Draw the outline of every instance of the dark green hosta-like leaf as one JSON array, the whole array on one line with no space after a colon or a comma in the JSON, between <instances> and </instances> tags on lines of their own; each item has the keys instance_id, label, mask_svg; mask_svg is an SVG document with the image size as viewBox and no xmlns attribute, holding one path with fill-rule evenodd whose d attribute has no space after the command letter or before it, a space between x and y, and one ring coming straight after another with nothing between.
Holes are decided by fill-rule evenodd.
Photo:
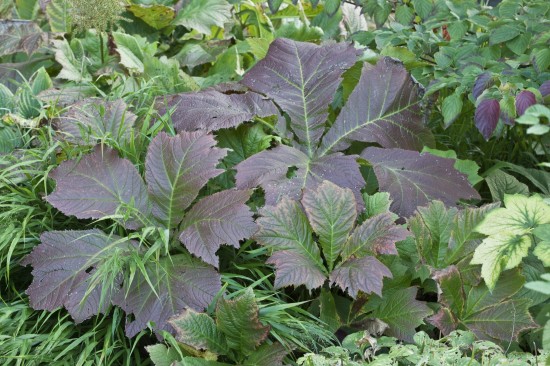
<instances>
[{"instance_id":1,"label":"dark green hosta-like leaf","mask_svg":"<svg viewBox=\"0 0 550 366\"><path fill-rule=\"evenodd\" d=\"M279 115L279 112L272 102L259 94L249 92L241 94L228 94L212 89L208 89L194 93L184 93L172 96L169 101L168 107L176 106L177 108L171 117L174 123L174 128L178 131L191 131L200 130L213 131L225 128L235 127L246 121L252 120L254 116L265 117L273 115Z\"/></svg>"},{"instance_id":2,"label":"dark green hosta-like leaf","mask_svg":"<svg viewBox=\"0 0 550 366\"><path fill-rule=\"evenodd\" d=\"M259 309L255 299L254 294L251 288L248 288L243 294L235 299L229 300L223 298L219 300L216 309L216 323L219 329L225 336L228 347L243 355L251 354L268 336L270 327L262 324L259 319Z\"/></svg>"},{"instance_id":3,"label":"dark green hosta-like leaf","mask_svg":"<svg viewBox=\"0 0 550 366\"><path fill-rule=\"evenodd\" d=\"M252 218L252 213L245 203L251 196L253 190L227 190L202 198L187 213L181 224L183 230L179 238L189 251L208 263L218 267L218 258L215 254L221 244L229 244L239 249L239 241L251 236L256 232L257 228Z\"/></svg>"},{"instance_id":4,"label":"dark green hosta-like leaf","mask_svg":"<svg viewBox=\"0 0 550 366\"><path fill-rule=\"evenodd\" d=\"M127 141L130 137L137 116L128 109L128 105L121 99L110 102L102 100L98 98L89 98L78 102L70 106L67 112L63 113L55 122L57 133L62 138L74 143L86 143L95 144L97 139L109 137L121 142Z\"/></svg>"},{"instance_id":5,"label":"dark green hosta-like leaf","mask_svg":"<svg viewBox=\"0 0 550 366\"><path fill-rule=\"evenodd\" d=\"M314 44L298 42L280 38L274 41L270 46L267 56L256 64L243 78L242 83L252 90L266 95L274 100L280 108L289 115L292 129L307 152L308 156L312 155L324 131L324 124L328 116L328 107L333 98L341 78L341 74L356 62L357 52L351 45L342 44L319 46Z\"/></svg>"},{"instance_id":6,"label":"dark green hosta-like leaf","mask_svg":"<svg viewBox=\"0 0 550 366\"><path fill-rule=\"evenodd\" d=\"M225 155L227 150L215 148L216 142L212 135L206 135L202 132L182 132L172 138L162 131L154 138L149 147L145 164L146 170L146 178L150 198L153 205L153 215L168 228L176 227L182 220L186 210L196 198L201 188L206 184L209 179L218 175L224 171L215 167Z\"/></svg>"},{"instance_id":7,"label":"dark green hosta-like leaf","mask_svg":"<svg viewBox=\"0 0 550 366\"><path fill-rule=\"evenodd\" d=\"M131 338L147 327L147 322L153 322L156 330L173 330L167 320L189 308L202 312L212 301L221 288L220 277L214 268L186 255L181 254L164 258L157 264L149 263L147 267L147 274L153 289L142 272L137 272L131 283L126 283L114 299L113 303L119 306L128 314L133 314L134 320L126 323L126 334Z\"/></svg>"},{"instance_id":8,"label":"dark green hosta-like leaf","mask_svg":"<svg viewBox=\"0 0 550 366\"><path fill-rule=\"evenodd\" d=\"M24 52L30 55L35 52L45 40L45 35L39 27L38 25L30 21L20 20L0 20L0 57L3 56L19 52Z\"/></svg>"},{"instance_id":9,"label":"dark green hosta-like leaf","mask_svg":"<svg viewBox=\"0 0 550 366\"><path fill-rule=\"evenodd\" d=\"M79 160L66 161L52 171L50 175L56 182L56 190L46 197L47 201L66 215L72 215L82 219L100 219L106 216L118 214L126 227L133 229L143 226L142 218L147 216L150 210L146 187L136 168L128 160L119 158L116 151L97 145L92 153L83 157ZM128 219L125 218L128 212Z\"/></svg>"},{"instance_id":10,"label":"dark green hosta-like leaf","mask_svg":"<svg viewBox=\"0 0 550 366\"><path fill-rule=\"evenodd\" d=\"M375 142L386 148L393 148L397 147L413 150L420 150L426 145L433 145L433 138L429 130L424 124L425 117L421 104L423 92L422 88L408 73L403 65L399 62L389 58L383 58L373 67L367 64L363 68L360 80L333 125L324 137L318 153L322 155L330 151L338 151L347 148L352 140L371 142Z\"/></svg>"},{"instance_id":11,"label":"dark green hosta-like leaf","mask_svg":"<svg viewBox=\"0 0 550 366\"><path fill-rule=\"evenodd\" d=\"M425 205L432 200L441 200L447 205L455 205L459 199L480 199L479 194L469 184L466 176L453 168L454 160L434 156L430 154L421 154L416 152L399 149L384 149L373 147L369 147L360 155L372 164L381 190L389 192L392 199L391 209L401 216L408 217L412 215L416 207Z\"/></svg>"},{"instance_id":12,"label":"dark green hosta-like leaf","mask_svg":"<svg viewBox=\"0 0 550 366\"><path fill-rule=\"evenodd\" d=\"M273 253L268 262L275 265L276 272L275 287L304 285L310 290L321 286L328 279L355 298L360 291L367 293L374 292L380 294L384 277L391 277L391 272L373 256L380 253L389 254L396 254L395 242L405 239L409 235L406 230L395 225L391 215L387 212L368 219L354 229L357 212L355 199L351 190L342 188L328 181L324 181L316 190L306 190L301 202L306 212L307 216L298 202L284 197L276 207L268 206L261 211L262 216L258 221L260 229L255 236L259 243L272 249ZM323 262L320 247L328 263L328 269ZM320 244L316 243L313 236L314 231L319 238Z\"/></svg>"},{"instance_id":13,"label":"dark green hosta-like leaf","mask_svg":"<svg viewBox=\"0 0 550 366\"><path fill-rule=\"evenodd\" d=\"M46 232L41 235L41 243L23 260L22 265L32 265L34 279L27 291L31 306L35 309L52 311L65 306L77 324L93 316L106 311L117 288L115 283L106 285L92 282L94 275L107 260L118 255L124 255L132 250L133 243L115 236L105 234L98 229L82 231L58 231Z\"/></svg>"}]
</instances>

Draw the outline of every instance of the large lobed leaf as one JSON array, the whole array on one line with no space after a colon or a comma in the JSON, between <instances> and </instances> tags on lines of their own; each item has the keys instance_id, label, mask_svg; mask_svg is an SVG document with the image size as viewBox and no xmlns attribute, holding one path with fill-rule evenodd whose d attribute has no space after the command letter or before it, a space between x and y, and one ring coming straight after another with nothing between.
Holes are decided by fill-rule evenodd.
<instances>
[{"instance_id":1,"label":"large lobed leaf","mask_svg":"<svg viewBox=\"0 0 550 366\"><path fill-rule=\"evenodd\" d=\"M476 190L471 187L466 176L453 168L454 160L434 156L430 154L421 154L417 152L398 149L384 149L373 147L369 147L360 155L372 164L381 190L389 192L393 201L391 207L392 211L404 217L408 217L412 215L417 207L426 205L430 200L441 200L447 205L455 206L459 199L479 199L480 197Z\"/></svg>"},{"instance_id":2,"label":"large lobed leaf","mask_svg":"<svg viewBox=\"0 0 550 366\"><path fill-rule=\"evenodd\" d=\"M265 117L273 115L279 115L279 111L272 102L259 94L250 92L242 93L227 94L214 89L208 89L193 93L183 93L172 96L169 101L167 107L177 107L171 117L174 124L174 128L178 131L193 131L198 130L209 131L213 131L225 128L235 127L246 121L252 120L254 116Z\"/></svg>"},{"instance_id":3,"label":"large lobed leaf","mask_svg":"<svg viewBox=\"0 0 550 366\"><path fill-rule=\"evenodd\" d=\"M173 329L168 320L188 308L198 311L203 311L212 301L221 288L220 277L214 268L184 254L180 254L161 259L158 264L148 263L146 270L147 277L143 272L137 272L131 283L125 283L122 289L113 300L114 304L119 306L128 314L133 314L134 320L126 322L126 335L132 337L147 327L148 322L153 322L155 331L165 330L172 331Z\"/></svg>"},{"instance_id":4,"label":"large lobed leaf","mask_svg":"<svg viewBox=\"0 0 550 366\"><path fill-rule=\"evenodd\" d=\"M36 23L24 20L0 20L0 57L19 52L25 52L29 56L37 50L45 40L45 34Z\"/></svg>"},{"instance_id":5,"label":"large lobed leaf","mask_svg":"<svg viewBox=\"0 0 550 366\"><path fill-rule=\"evenodd\" d=\"M433 145L434 141L429 129L424 125L425 117L421 104L423 92L422 86L414 80L400 62L390 58L383 58L373 67L365 63L359 82L332 126L323 138L317 155L323 155L330 151L339 151L347 148L351 141L375 142L386 148L402 148L412 150L420 150L426 145Z\"/></svg>"},{"instance_id":6,"label":"large lobed leaf","mask_svg":"<svg viewBox=\"0 0 550 366\"><path fill-rule=\"evenodd\" d=\"M243 78L242 83L254 91L266 95L275 101L279 107L289 115L292 129L311 157L313 152L324 131L324 127L328 114L328 107L333 98L341 78L341 74L355 62L358 52L350 45L342 44L319 46L314 44L293 41L286 39L280 38L272 42L266 57L257 63Z\"/></svg>"},{"instance_id":7,"label":"large lobed leaf","mask_svg":"<svg viewBox=\"0 0 550 366\"><path fill-rule=\"evenodd\" d=\"M35 309L52 311L65 306L77 324L93 316L106 311L111 302L111 298L114 294L116 284L107 285L92 283L92 278L106 260L116 255L128 253L136 243L112 235L108 235L96 229L81 231L58 231L46 232L41 235L41 243L22 261L22 265L33 265L33 281L27 290L31 306Z\"/></svg>"},{"instance_id":8,"label":"large lobed leaf","mask_svg":"<svg viewBox=\"0 0 550 366\"><path fill-rule=\"evenodd\" d=\"M153 215L168 228L172 228L178 225L182 220L186 210L196 198L201 188L206 184L209 179L218 175L224 171L215 167L226 154L226 150L215 148L216 142L212 136L199 132L182 132L172 138L162 131L153 140L149 146L145 164L146 171L145 175L148 186L149 195L153 206Z\"/></svg>"},{"instance_id":9,"label":"large lobed leaf","mask_svg":"<svg viewBox=\"0 0 550 366\"><path fill-rule=\"evenodd\" d=\"M123 222L126 227L136 229L144 225L138 218L146 217L150 209L146 188L140 175L132 163L128 160L119 158L117 152L111 149L100 146L96 146L93 152L78 160L65 161L49 174L56 182L56 190L46 197L47 201L66 215L73 215L81 219L99 219L109 215L121 214L127 210L130 214L128 219Z\"/></svg>"},{"instance_id":10,"label":"large lobed leaf","mask_svg":"<svg viewBox=\"0 0 550 366\"><path fill-rule=\"evenodd\" d=\"M252 213L246 203L252 194L252 190L227 190L205 197L198 201L186 215L181 225L183 229L179 238L189 251L208 263L218 267L218 258L215 254L221 244L228 244L239 249L239 241L253 235L257 229L252 217Z\"/></svg>"}]
</instances>

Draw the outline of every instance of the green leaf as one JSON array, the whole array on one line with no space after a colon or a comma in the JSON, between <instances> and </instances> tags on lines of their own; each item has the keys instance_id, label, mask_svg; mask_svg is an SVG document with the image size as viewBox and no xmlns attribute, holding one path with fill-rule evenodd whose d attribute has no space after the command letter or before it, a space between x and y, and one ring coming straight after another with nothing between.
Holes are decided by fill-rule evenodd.
<instances>
[{"instance_id":1,"label":"green leaf","mask_svg":"<svg viewBox=\"0 0 550 366\"><path fill-rule=\"evenodd\" d=\"M78 82L91 81L92 78L87 68L90 62L90 61L85 58L84 53L84 49L80 40L78 39L73 39L70 44L64 39L62 40L52 40L53 47L55 51L55 59L62 67L61 71L58 73L57 78Z\"/></svg>"},{"instance_id":2,"label":"green leaf","mask_svg":"<svg viewBox=\"0 0 550 366\"><path fill-rule=\"evenodd\" d=\"M412 3L417 14L424 20L429 16L432 11L433 7L433 1L431 0L412 0Z\"/></svg>"},{"instance_id":3,"label":"green leaf","mask_svg":"<svg viewBox=\"0 0 550 366\"><path fill-rule=\"evenodd\" d=\"M391 201L389 193L385 192L377 192L372 195L363 194L363 198L365 205L365 209L363 214L366 218L370 218L389 211Z\"/></svg>"},{"instance_id":4,"label":"green leaf","mask_svg":"<svg viewBox=\"0 0 550 366\"><path fill-rule=\"evenodd\" d=\"M162 344L157 344L155 345L147 346L146 349L149 354L151 360L155 366L172 366L174 362L180 360L181 358L176 349L171 347L169 348Z\"/></svg>"},{"instance_id":5,"label":"green leaf","mask_svg":"<svg viewBox=\"0 0 550 366\"><path fill-rule=\"evenodd\" d=\"M524 53L528 47L531 40L532 36L530 33L526 33L518 36L507 42L506 45L509 49L517 55L519 56L523 54L525 54Z\"/></svg>"},{"instance_id":6,"label":"green leaf","mask_svg":"<svg viewBox=\"0 0 550 366\"><path fill-rule=\"evenodd\" d=\"M544 48L539 50L534 53L534 59L536 63L536 66L540 72L546 71L550 65L550 49L546 48Z\"/></svg>"},{"instance_id":7,"label":"green leaf","mask_svg":"<svg viewBox=\"0 0 550 366\"><path fill-rule=\"evenodd\" d=\"M488 214L481 224L475 230L486 235L497 235L510 237L513 234L522 235L539 225L550 223L550 207L541 197L537 195L530 197L517 194L511 195L506 194L504 197L504 203L506 207L497 209Z\"/></svg>"},{"instance_id":8,"label":"green leaf","mask_svg":"<svg viewBox=\"0 0 550 366\"><path fill-rule=\"evenodd\" d=\"M503 201L505 194L518 194L527 195L529 192L528 186L518 181L515 177L500 170L496 170L491 173L485 179L490 190L492 197L494 201Z\"/></svg>"},{"instance_id":9,"label":"green leaf","mask_svg":"<svg viewBox=\"0 0 550 366\"><path fill-rule=\"evenodd\" d=\"M31 20L35 19L38 13L40 6L39 0L15 0L16 9L20 19Z\"/></svg>"},{"instance_id":10,"label":"green leaf","mask_svg":"<svg viewBox=\"0 0 550 366\"><path fill-rule=\"evenodd\" d=\"M465 36L467 32L469 27L467 21L452 21L448 26L448 32L452 40L460 40Z\"/></svg>"},{"instance_id":11,"label":"green leaf","mask_svg":"<svg viewBox=\"0 0 550 366\"><path fill-rule=\"evenodd\" d=\"M519 235L507 232L503 232L489 236L476 248L471 264L482 264L481 274L489 289L493 290L502 271L517 267L528 253L528 251L532 244L531 238L526 235ZM487 220L489 216L502 209L495 209L484 219Z\"/></svg>"},{"instance_id":12,"label":"green leaf","mask_svg":"<svg viewBox=\"0 0 550 366\"><path fill-rule=\"evenodd\" d=\"M134 16L142 20L147 24L152 27L159 30L167 27L170 25L176 14L173 8L165 5L159 4L148 5L136 4L130 4L127 8Z\"/></svg>"},{"instance_id":13,"label":"green leaf","mask_svg":"<svg viewBox=\"0 0 550 366\"><path fill-rule=\"evenodd\" d=\"M49 24L52 32L69 33L71 32L71 28L70 5L69 0L52 0L46 7L46 12L48 19Z\"/></svg>"},{"instance_id":14,"label":"green leaf","mask_svg":"<svg viewBox=\"0 0 550 366\"><path fill-rule=\"evenodd\" d=\"M8 113L13 112L14 104L14 96L12 92L5 86L2 84L0 84L0 117L1 117Z\"/></svg>"},{"instance_id":15,"label":"green leaf","mask_svg":"<svg viewBox=\"0 0 550 366\"><path fill-rule=\"evenodd\" d=\"M474 185L482 181L484 179L478 175L479 165L475 162L471 160L458 159L455 150L448 150L444 151L430 148L425 146L421 152L427 152L433 155L446 158L451 158L455 160L454 168L463 174L467 175L469 183L472 185Z\"/></svg>"},{"instance_id":16,"label":"green leaf","mask_svg":"<svg viewBox=\"0 0 550 366\"><path fill-rule=\"evenodd\" d=\"M536 238L540 240L540 241L536 246L534 250L534 254L540 259L545 266L550 266L550 225L546 224L544 225L540 225L532 231Z\"/></svg>"},{"instance_id":17,"label":"green leaf","mask_svg":"<svg viewBox=\"0 0 550 366\"><path fill-rule=\"evenodd\" d=\"M457 119L461 112L463 104L462 99L460 92L455 92L444 99L442 106L442 113L444 120L444 127L447 128Z\"/></svg>"},{"instance_id":18,"label":"green leaf","mask_svg":"<svg viewBox=\"0 0 550 366\"><path fill-rule=\"evenodd\" d=\"M334 333L339 329L342 324L337 309L336 305L335 300L330 290L322 288L321 293L319 297L320 307L320 318L327 326L330 331Z\"/></svg>"},{"instance_id":19,"label":"green leaf","mask_svg":"<svg viewBox=\"0 0 550 366\"><path fill-rule=\"evenodd\" d=\"M357 214L355 199L353 192L349 189L343 189L328 181L324 181L316 190L306 190L303 196L302 203L304 207L310 223L314 231L319 237L319 242L328 265L329 272L333 269L335 261L339 256L347 240L349 234L354 227Z\"/></svg>"},{"instance_id":20,"label":"green leaf","mask_svg":"<svg viewBox=\"0 0 550 366\"><path fill-rule=\"evenodd\" d=\"M281 344L277 343L271 344L264 343L253 352L247 359L243 364L243 366L283 366L283 358L288 354L288 350L284 348Z\"/></svg>"},{"instance_id":21,"label":"green leaf","mask_svg":"<svg viewBox=\"0 0 550 366\"><path fill-rule=\"evenodd\" d=\"M519 27L512 24L505 24L492 30L489 39L491 45L499 44L511 40L520 35L520 31Z\"/></svg>"},{"instance_id":22,"label":"green leaf","mask_svg":"<svg viewBox=\"0 0 550 366\"><path fill-rule=\"evenodd\" d=\"M400 289L384 296L383 300L379 301L378 305L369 316L373 318L379 319L388 324L389 328L386 332L387 335L393 336L403 340L411 342L415 332L415 328L424 323L424 319L428 316L432 314L432 310L423 302L416 300L417 289L414 287L404 289Z\"/></svg>"},{"instance_id":23,"label":"green leaf","mask_svg":"<svg viewBox=\"0 0 550 366\"><path fill-rule=\"evenodd\" d=\"M41 92L45 90L49 89L53 87L53 83L48 73L43 66L34 75L31 87L32 94L35 96Z\"/></svg>"},{"instance_id":24,"label":"green leaf","mask_svg":"<svg viewBox=\"0 0 550 366\"><path fill-rule=\"evenodd\" d=\"M413 9L404 4L400 4L399 6L398 4L395 14L396 20L400 23L404 25L410 25L412 22L414 18L414 13Z\"/></svg>"},{"instance_id":25,"label":"green leaf","mask_svg":"<svg viewBox=\"0 0 550 366\"><path fill-rule=\"evenodd\" d=\"M219 332L213 319L205 313L198 313L190 309L186 309L179 316L172 318L169 322L176 331L176 339L180 342L199 350L206 350L218 354L225 355L228 351L227 344L223 334Z\"/></svg>"},{"instance_id":26,"label":"green leaf","mask_svg":"<svg viewBox=\"0 0 550 366\"><path fill-rule=\"evenodd\" d=\"M260 124L243 124L236 128L226 129L222 129L217 132L216 138L219 147L228 148L229 151L224 161L231 166L234 166L247 158L268 148L275 137L275 136L267 134L265 132Z\"/></svg>"},{"instance_id":27,"label":"green leaf","mask_svg":"<svg viewBox=\"0 0 550 366\"><path fill-rule=\"evenodd\" d=\"M138 42L136 38L130 35L124 33L116 32L112 32L113 38L116 45L116 49L120 56L120 63L128 69L128 70L141 73L144 72L144 66L143 61L145 57L142 50L142 46Z\"/></svg>"},{"instance_id":28,"label":"green leaf","mask_svg":"<svg viewBox=\"0 0 550 366\"><path fill-rule=\"evenodd\" d=\"M231 13L232 5L224 0L192 0L181 10L180 10L172 24L185 26L186 28L193 29L203 34L210 35L212 31L212 27L223 27L224 23L228 21L231 17Z\"/></svg>"},{"instance_id":29,"label":"green leaf","mask_svg":"<svg viewBox=\"0 0 550 366\"><path fill-rule=\"evenodd\" d=\"M224 333L229 348L237 352L242 355L250 355L268 336L270 327L262 324L259 319L259 309L256 303L254 294L252 288L247 288L243 294L233 300L227 300L223 298L219 300L216 309L216 322L219 330Z\"/></svg>"}]
</instances>

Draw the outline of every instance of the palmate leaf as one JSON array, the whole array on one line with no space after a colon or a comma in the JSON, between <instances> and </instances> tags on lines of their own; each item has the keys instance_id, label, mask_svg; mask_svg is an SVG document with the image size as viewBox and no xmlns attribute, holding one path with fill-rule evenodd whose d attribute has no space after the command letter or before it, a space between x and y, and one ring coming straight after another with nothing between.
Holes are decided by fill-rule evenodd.
<instances>
[{"instance_id":1,"label":"palmate leaf","mask_svg":"<svg viewBox=\"0 0 550 366\"><path fill-rule=\"evenodd\" d=\"M113 300L114 304L119 306L128 314L133 314L134 320L126 322L126 333L128 337L132 337L147 327L148 322L153 322L155 331L164 330L172 331L172 326L168 323L169 319L186 309L190 308L197 311L203 311L212 301L221 288L221 278L214 268L184 254L162 258L158 264L149 262L146 268L148 278L141 272L137 272L131 283L125 282L122 288ZM152 289L149 281L154 285Z\"/></svg>"},{"instance_id":2,"label":"palmate leaf","mask_svg":"<svg viewBox=\"0 0 550 366\"><path fill-rule=\"evenodd\" d=\"M57 134L62 138L73 143L84 143L95 144L97 139L101 139L109 137L121 142L128 141L137 116L128 110L128 106L123 100L107 101L97 98L88 98L69 106L67 111L54 121Z\"/></svg>"},{"instance_id":3,"label":"palmate leaf","mask_svg":"<svg viewBox=\"0 0 550 366\"><path fill-rule=\"evenodd\" d=\"M180 240L190 252L196 255L206 262L218 267L218 258L215 254L221 244L228 244L239 249L239 241L253 235L257 229L252 217L252 213L246 203L252 194L252 190L227 190L202 198L187 213L181 224L183 230L180 235Z\"/></svg>"},{"instance_id":4,"label":"palmate leaf","mask_svg":"<svg viewBox=\"0 0 550 366\"><path fill-rule=\"evenodd\" d=\"M128 212L128 219L123 215L121 220L126 228L135 229L143 226L142 217L147 217L150 209L146 188L140 175L132 163L128 160L119 158L116 151L100 146L96 146L93 152L78 160L65 161L49 174L56 182L56 191L45 197L47 201L66 215L73 215L81 219L100 219L106 216Z\"/></svg>"},{"instance_id":5,"label":"palmate leaf","mask_svg":"<svg viewBox=\"0 0 550 366\"><path fill-rule=\"evenodd\" d=\"M428 129L424 124L425 117L421 105L423 90L421 86L413 80L401 63L390 58L383 58L373 67L367 64L363 68L360 80L333 125L323 138L322 143L317 154L323 155L330 151L339 151L348 147L351 141L375 142L386 148L393 148L397 147L413 150L421 150L425 145L430 146L434 144L433 137Z\"/></svg>"},{"instance_id":6,"label":"palmate leaf","mask_svg":"<svg viewBox=\"0 0 550 366\"><path fill-rule=\"evenodd\" d=\"M220 331L224 334L227 341L228 347L236 351L242 355L250 355L268 336L270 327L262 324L259 319L259 310L253 291L249 286L242 295L234 299L230 300L223 298L219 299L216 309L216 323Z\"/></svg>"},{"instance_id":7,"label":"palmate leaf","mask_svg":"<svg viewBox=\"0 0 550 366\"><path fill-rule=\"evenodd\" d=\"M296 42L286 39L280 38L271 43L267 56L259 62L245 74L242 83L252 90L265 95L274 100L280 108L289 115L292 129L310 157L324 132L324 124L328 116L328 107L333 98L344 71L355 63L358 52L351 45L341 44L321 46L309 43Z\"/></svg>"},{"instance_id":8,"label":"palmate leaf","mask_svg":"<svg viewBox=\"0 0 550 366\"><path fill-rule=\"evenodd\" d=\"M177 107L171 117L174 124L174 128L178 131L191 131L200 130L213 131L225 128L235 127L246 121L252 120L254 116L265 117L275 115L279 115L279 111L272 102L259 94L250 92L231 94L227 94L214 89L208 89L194 93L183 93L171 96L167 107Z\"/></svg>"},{"instance_id":9,"label":"palmate leaf","mask_svg":"<svg viewBox=\"0 0 550 366\"><path fill-rule=\"evenodd\" d=\"M454 160L434 156L430 154L420 154L416 152L398 149L385 149L369 147L360 155L372 164L381 190L389 192L393 201L391 205L392 211L404 217L412 216L416 207L425 205L432 200L441 200L447 205L454 206L459 199L480 199L479 194L469 184L466 176L453 168Z\"/></svg>"},{"instance_id":10,"label":"palmate leaf","mask_svg":"<svg viewBox=\"0 0 550 366\"><path fill-rule=\"evenodd\" d=\"M77 324L106 310L110 304L116 287L115 283L105 286L101 284L92 284L92 277L107 259L130 252L136 243L93 229L82 231L58 231L46 232L41 235L41 243L22 261L22 265L32 265L34 279L27 291L31 306L35 309L52 311L65 306Z\"/></svg>"},{"instance_id":11,"label":"palmate leaf","mask_svg":"<svg viewBox=\"0 0 550 366\"><path fill-rule=\"evenodd\" d=\"M19 52L24 52L30 55L38 49L45 40L45 34L36 23L24 20L0 20L0 57Z\"/></svg>"},{"instance_id":12,"label":"palmate leaf","mask_svg":"<svg viewBox=\"0 0 550 366\"><path fill-rule=\"evenodd\" d=\"M153 215L168 228L176 227L182 220L186 210L196 198L201 188L206 184L209 179L218 175L224 171L215 167L226 154L226 149L219 149L215 147L216 143L212 135L206 135L202 132L182 132L172 138L162 131L153 140L149 146L145 164L145 177L147 182L149 194L153 207Z\"/></svg>"},{"instance_id":13,"label":"palmate leaf","mask_svg":"<svg viewBox=\"0 0 550 366\"><path fill-rule=\"evenodd\" d=\"M276 272L275 287L304 285L310 290L320 287L328 279L355 298L361 290L366 293L374 292L381 294L383 277L391 277L391 271L373 256L379 253L396 254L395 242L406 238L409 232L395 225L392 215L387 212L368 219L352 233L356 215L356 203L351 190L338 187L329 181L325 181L314 190L306 190L301 202L306 212L307 216L298 202L284 197L277 206L267 206L259 213L263 216L257 220L260 228L255 237L259 243L272 249L273 253L267 263L275 265ZM325 258L333 258L334 270L330 264L327 269L322 260L318 244L314 242L313 231L317 234Z\"/></svg>"}]
</instances>

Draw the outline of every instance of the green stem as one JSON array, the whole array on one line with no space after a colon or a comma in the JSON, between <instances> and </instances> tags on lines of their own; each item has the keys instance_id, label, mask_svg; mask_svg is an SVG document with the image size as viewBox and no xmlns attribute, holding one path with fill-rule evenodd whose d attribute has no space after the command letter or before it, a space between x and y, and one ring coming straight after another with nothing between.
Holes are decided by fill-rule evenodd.
<instances>
[{"instance_id":1,"label":"green stem","mask_svg":"<svg viewBox=\"0 0 550 366\"><path fill-rule=\"evenodd\" d=\"M103 32L100 31L99 33L100 49L101 62L102 66L105 62L104 53L104 45Z\"/></svg>"}]
</instances>

